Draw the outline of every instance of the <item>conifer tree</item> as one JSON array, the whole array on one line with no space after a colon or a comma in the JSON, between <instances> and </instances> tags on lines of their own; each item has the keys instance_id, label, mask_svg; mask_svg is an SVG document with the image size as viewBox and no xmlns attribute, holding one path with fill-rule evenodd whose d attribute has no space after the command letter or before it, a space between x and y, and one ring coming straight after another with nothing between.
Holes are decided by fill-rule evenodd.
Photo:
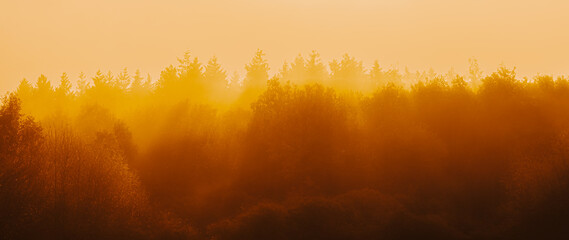
<instances>
[{"instance_id":1,"label":"conifer tree","mask_svg":"<svg viewBox=\"0 0 569 240\"><path fill-rule=\"evenodd\" d=\"M262 50L258 49L250 63L245 66L246 71L247 71L244 83L245 86L253 88L265 88L266 84L269 79L269 66L265 58L265 54Z\"/></svg>"}]
</instances>

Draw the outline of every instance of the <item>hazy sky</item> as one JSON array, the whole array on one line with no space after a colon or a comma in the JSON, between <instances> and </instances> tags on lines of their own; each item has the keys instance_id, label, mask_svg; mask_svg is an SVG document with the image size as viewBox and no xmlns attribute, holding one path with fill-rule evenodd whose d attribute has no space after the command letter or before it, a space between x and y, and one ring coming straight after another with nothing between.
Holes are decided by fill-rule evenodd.
<instances>
[{"instance_id":1,"label":"hazy sky","mask_svg":"<svg viewBox=\"0 0 569 240\"><path fill-rule=\"evenodd\" d=\"M265 50L273 71L280 68L284 60L291 60L299 53L305 54L312 50L318 50L326 62L347 52L369 64L377 58L382 65L422 70L432 67L438 72L446 72L452 65L459 73L466 70L469 57L476 57L486 72L494 70L500 63L518 67L520 75L532 75L536 73L569 74L569 1L553 0L526 1L496 0L303 0L270 1L252 0L162 0L158 1L138 0L104 0L92 1L50 0L37 1L25 0L0 0L0 92L14 89L22 78L35 81L42 72L57 85L61 72L68 72L74 80L81 70L92 76L97 69L117 71L124 67L150 73L157 80L160 70L176 61L188 49L203 62L215 55L230 72L237 70L242 72L244 64L248 62L257 48Z\"/></svg>"}]
</instances>

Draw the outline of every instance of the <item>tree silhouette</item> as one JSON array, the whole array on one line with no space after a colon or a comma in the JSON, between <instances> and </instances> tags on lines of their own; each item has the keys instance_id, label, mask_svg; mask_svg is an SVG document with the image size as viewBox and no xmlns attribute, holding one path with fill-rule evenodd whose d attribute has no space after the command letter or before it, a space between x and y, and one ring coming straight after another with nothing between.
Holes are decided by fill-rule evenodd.
<instances>
[{"instance_id":1,"label":"tree silhouette","mask_svg":"<svg viewBox=\"0 0 569 240\"><path fill-rule=\"evenodd\" d=\"M433 70L400 69L374 61L367 72L362 62L347 54L329 64L329 73L317 52L295 58L271 77L264 52L259 49L246 67L243 78L237 70L229 74L215 56L204 65L187 52L178 62L163 69L157 82L137 70L132 75L125 69L117 74L100 70L91 77L81 73L74 90L66 72L62 74L60 84L55 86L42 74L34 84L22 79L16 91L4 97L0 109L0 239L243 239L254 238L289 239L309 238L358 239L382 238L389 239L564 239L568 237L569 190L569 76L540 74L533 77L519 77L515 68L501 67L484 77L476 60L470 60L471 70L463 76L453 69L440 75Z\"/></svg>"},{"instance_id":2,"label":"tree silhouette","mask_svg":"<svg viewBox=\"0 0 569 240\"><path fill-rule=\"evenodd\" d=\"M124 91L126 91L130 85L131 83L131 78L128 72L128 68L124 68L122 72L120 73L119 74L115 80L114 84L115 86L116 87Z\"/></svg>"},{"instance_id":3,"label":"tree silhouette","mask_svg":"<svg viewBox=\"0 0 569 240\"><path fill-rule=\"evenodd\" d=\"M325 83L328 79L328 74L324 65L321 61L319 52L313 51L309 54L307 61L306 59L306 79L305 83Z\"/></svg>"},{"instance_id":4,"label":"tree silhouette","mask_svg":"<svg viewBox=\"0 0 569 240\"><path fill-rule=\"evenodd\" d=\"M479 87L481 83L483 73L479 66L478 61L477 59L471 58L467 61L469 61L469 79L471 84L475 87Z\"/></svg>"},{"instance_id":5,"label":"tree silhouette","mask_svg":"<svg viewBox=\"0 0 569 240\"><path fill-rule=\"evenodd\" d=\"M205 68L204 76L208 86L210 87L210 92L218 92L224 89L228 86L227 77L227 73L218 62L217 57L213 56L208 62Z\"/></svg>"},{"instance_id":6,"label":"tree silhouette","mask_svg":"<svg viewBox=\"0 0 569 240\"><path fill-rule=\"evenodd\" d=\"M63 73L61 77L60 84L57 88L56 90L56 94L60 96L68 96L70 93L71 95L71 90L72 86L68 76L67 73Z\"/></svg>"},{"instance_id":7,"label":"tree silhouette","mask_svg":"<svg viewBox=\"0 0 569 240\"><path fill-rule=\"evenodd\" d=\"M143 89L144 80L139 69L138 68L135 72L135 74L132 79L132 84L131 82L130 88L131 92L136 93L140 93Z\"/></svg>"},{"instance_id":8,"label":"tree silhouette","mask_svg":"<svg viewBox=\"0 0 569 240\"><path fill-rule=\"evenodd\" d=\"M340 89L350 89L359 90L363 87L365 74L363 68L362 62L355 59L347 54L345 54L340 61L334 60L330 63L331 77L331 85Z\"/></svg>"},{"instance_id":9,"label":"tree silhouette","mask_svg":"<svg viewBox=\"0 0 569 240\"><path fill-rule=\"evenodd\" d=\"M246 76L244 81L244 85L250 88L264 88L266 85L266 83L269 79L269 66L265 57L265 53L260 49L256 51L256 52L250 63L245 66L246 72L247 70Z\"/></svg>"}]
</instances>

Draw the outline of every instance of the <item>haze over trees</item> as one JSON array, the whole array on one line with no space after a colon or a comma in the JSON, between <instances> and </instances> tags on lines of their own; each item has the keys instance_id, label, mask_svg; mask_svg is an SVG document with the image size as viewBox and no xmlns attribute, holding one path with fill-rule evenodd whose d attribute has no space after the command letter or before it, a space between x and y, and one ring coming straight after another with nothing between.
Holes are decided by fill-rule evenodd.
<instances>
[{"instance_id":1,"label":"haze over trees","mask_svg":"<svg viewBox=\"0 0 569 240\"><path fill-rule=\"evenodd\" d=\"M245 75L228 72L217 57L202 61L187 52L174 64L164 69L156 82L139 70L125 69L117 73L100 70L93 76L64 74L56 82L42 75L36 80L22 80L18 88L3 97L0 109L0 239L508 239L562 239L569 236L569 79L565 76L538 75L531 79L519 79L514 69L501 66L494 72L483 74L476 60L471 58L467 76L457 75L454 70L441 74L432 71L414 72L381 66L377 61L368 66L349 54L326 64L315 51L286 63L271 77L264 51L258 50L244 69Z\"/></svg>"}]
</instances>

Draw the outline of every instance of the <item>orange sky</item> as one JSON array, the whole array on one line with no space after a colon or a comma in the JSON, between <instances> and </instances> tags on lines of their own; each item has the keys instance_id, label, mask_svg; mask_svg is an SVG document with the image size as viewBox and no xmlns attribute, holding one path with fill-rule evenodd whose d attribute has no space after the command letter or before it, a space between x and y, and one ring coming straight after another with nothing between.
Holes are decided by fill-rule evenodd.
<instances>
[{"instance_id":1,"label":"orange sky","mask_svg":"<svg viewBox=\"0 0 569 240\"><path fill-rule=\"evenodd\" d=\"M138 68L153 75L156 80L161 69L174 62L187 49L204 62L213 55L217 55L220 61L230 72L237 70L242 72L244 64L248 62L258 47L265 50L273 71L279 69L285 59L291 60L299 53L307 53L313 49L319 51L326 62L347 52L362 60L368 66L375 58L385 65L409 66L412 70L424 70L432 66L436 71L445 72L453 65L459 73L466 70L468 57L476 57L486 72L493 70L500 63L517 67L521 75L532 75L536 73L569 74L569 1L549 0L531 1L491 0L352 0L348 1L330 0L290 0L284 1L238 0L164 0L158 1L136 0L109 0L87 1L55 0L32 1L28 0L1 0L0 5L0 92L14 89L23 77L35 81L42 72L57 84L61 72L68 72L74 80L81 70L91 76L97 69L117 71L125 66L133 70Z\"/></svg>"}]
</instances>

